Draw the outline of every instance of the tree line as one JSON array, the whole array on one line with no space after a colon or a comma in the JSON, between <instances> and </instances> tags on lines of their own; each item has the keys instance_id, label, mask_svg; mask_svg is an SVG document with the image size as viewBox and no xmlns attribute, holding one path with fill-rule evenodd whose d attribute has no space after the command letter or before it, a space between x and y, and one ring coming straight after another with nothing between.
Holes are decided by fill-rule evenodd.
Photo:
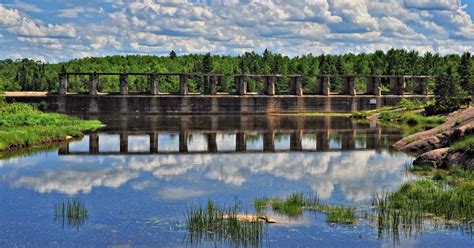
<instances>
[{"instance_id":1,"label":"tree line","mask_svg":"<svg viewBox=\"0 0 474 248\"><path fill-rule=\"evenodd\" d=\"M336 55L324 54L316 56L312 54L293 57L286 56L266 50L261 55L251 51L238 56L202 54L177 55L173 50L168 56L135 55L123 56L89 57L57 63L45 63L28 59L13 60L9 59L0 60L0 91L42 91L57 92L59 87L58 74L61 70L72 72L121 72L194 73L203 74L212 73L235 74L245 73L250 74L302 74L315 75L319 74L342 75L423 75L438 76L429 81L430 90L446 94L436 86L438 77L449 80L446 84L455 87L449 87L460 94L474 94L474 81L472 77L474 58L467 52L461 55L455 54L444 55L434 54L429 52L422 54L416 51L410 51L403 49L391 49L386 52L380 51L364 54L346 54ZM105 92L119 92L118 76L100 76L99 90ZM75 92L88 92L88 76L70 76L69 81L69 90ZM129 87L131 91L137 91L146 92L149 87L147 78L142 76L129 76ZM160 90L169 92L177 91L179 83L177 77L159 77ZM234 78L223 76L220 80L218 90L228 92L235 91ZM198 92L203 91L204 77L194 77L189 80L190 91ZM276 90L281 92L289 89L288 78L279 78L276 82ZM263 86L261 79L250 79L248 83L250 91L260 91ZM315 85L315 77L305 77L304 86L306 92L313 92ZM340 80L337 76L332 78L331 90L338 90L340 86ZM365 91L365 81L361 78L356 83L356 87L359 92ZM385 81L383 87L388 87Z\"/></svg>"}]
</instances>

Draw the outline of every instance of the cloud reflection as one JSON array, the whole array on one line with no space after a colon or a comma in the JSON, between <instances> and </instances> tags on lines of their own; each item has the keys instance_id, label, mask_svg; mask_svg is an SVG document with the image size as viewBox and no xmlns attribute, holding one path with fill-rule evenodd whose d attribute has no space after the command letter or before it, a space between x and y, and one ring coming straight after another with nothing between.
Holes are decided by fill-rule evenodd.
<instances>
[{"instance_id":1,"label":"cloud reflection","mask_svg":"<svg viewBox=\"0 0 474 248\"><path fill-rule=\"evenodd\" d=\"M4 170L9 170L8 176L0 178L13 186L32 189L41 193L57 192L73 195L79 193L89 193L94 188L102 187L117 188L127 183L132 179L140 177L147 173L151 173L157 180L170 181L175 180L185 184L195 183L195 181L204 181L201 185L205 185L206 180L216 181L231 186L240 187L246 184L252 175L258 175L257 180L286 180L290 182L303 182L323 199L330 199L337 187L348 201L361 201L370 199L374 193L389 189L396 188L402 182L410 179L403 173L405 161L410 158L403 154L390 154L385 152L367 151L341 151L334 152L267 153L215 154L183 154L150 156L103 156L99 158L95 156L74 156L58 157L56 164L67 164L67 166L51 166L33 175L27 168L5 167ZM190 190L182 186L175 188L167 188L161 189L159 195L167 199L180 199L198 196L208 189L196 189ZM135 185L131 187L137 190L146 188L147 185ZM194 182L189 182L189 178L193 178ZM35 158L21 158L26 160Z\"/></svg>"}]
</instances>

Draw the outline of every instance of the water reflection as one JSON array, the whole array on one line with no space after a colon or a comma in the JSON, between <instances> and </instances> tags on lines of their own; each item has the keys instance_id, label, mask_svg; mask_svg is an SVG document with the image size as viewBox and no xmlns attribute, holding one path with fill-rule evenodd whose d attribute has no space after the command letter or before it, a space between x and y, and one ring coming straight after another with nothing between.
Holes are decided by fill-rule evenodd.
<instances>
[{"instance_id":1,"label":"water reflection","mask_svg":"<svg viewBox=\"0 0 474 248\"><path fill-rule=\"evenodd\" d=\"M21 226L18 222L18 216L26 216L21 211L31 212L48 210L48 212L22 219L23 223L40 223L47 233L41 237L49 243L39 243L45 246L61 238L54 235L58 224L51 226L51 207L51 199L62 199L66 196L86 199L90 210L94 212L94 217L87 220L88 225L81 225L86 221L69 221L79 224L81 240L76 240L80 246L91 246L88 240L103 241L100 246L110 246L117 239L126 244L131 239L136 246L149 246L153 244L181 246L187 232L184 227L171 227L167 224L161 227L143 225L140 220L156 219L163 223L174 223L182 221L186 206L192 202L198 204L210 198L223 205L237 199L243 202L243 212L253 211L252 200L261 197L280 197L295 192L318 196L323 203L356 206L369 206L374 194L398 188L402 183L412 179L405 171L405 163L411 157L391 150L389 145L401 137L399 130L381 127L373 123L354 123L348 118L334 117L238 116L211 117L207 116L160 116L120 117L99 117L106 123L107 127L63 146L58 150L0 161L0 192L5 203L0 214L0 234L15 228L17 240L34 239L34 233L39 232L35 225ZM330 245L325 239L345 240L351 245L354 238L351 233L361 231L371 234L373 238L362 245L376 245L377 228L356 225L350 230L328 227L323 217L305 213L298 221L279 217L280 224L270 228L270 240L264 242L276 242L283 246L293 245L297 242L311 246L315 235L323 244ZM57 242L66 246L73 240L66 228L61 234L68 238ZM23 238L18 230L28 230L29 234ZM67 219L58 218L57 223L68 223ZM205 242L201 245L213 245ZM12 246L16 243L6 242Z\"/></svg>"},{"instance_id":2,"label":"water reflection","mask_svg":"<svg viewBox=\"0 0 474 248\"><path fill-rule=\"evenodd\" d=\"M87 208L83 202L77 199L72 199L68 200L63 200L59 202L54 205L54 223L60 223L63 229L67 223L67 225L78 230L85 222L89 218L89 213Z\"/></svg>"}]
</instances>

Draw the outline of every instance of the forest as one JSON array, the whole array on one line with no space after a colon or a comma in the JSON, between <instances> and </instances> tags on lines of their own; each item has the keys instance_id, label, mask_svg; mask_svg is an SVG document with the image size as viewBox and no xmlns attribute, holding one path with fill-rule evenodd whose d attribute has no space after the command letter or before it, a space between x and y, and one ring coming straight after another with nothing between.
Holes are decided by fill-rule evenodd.
<instances>
[{"instance_id":1,"label":"forest","mask_svg":"<svg viewBox=\"0 0 474 248\"><path fill-rule=\"evenodd\" d=\"M461 55L455 54L443 55L428 53L421 54L416 51L410 51L403 49L391 49L386 52L380 51L364 54L352 54L332 55L324 54L316 56L312 54L293 57L286 56L266 50L261 54L250 52L237 56L230 56L203 54L178 55L172 50L168 56L137 55L97 57L88 57L57 63L48 63L26 59L19 59L14 61L10 59L0 60L0 91L40 91L57 92L59 86L58 73L63 70L70 72L125 72L188 73L207 74L211 73L234 74L296 74L315 75L320 74L345 75L418 75L445 76L463 92L470 95L474 90L472 75L474 58L467 52ZM88 92L88 75L83 76L70 76L69 81L69 92ZM117 76L100 76L99 90L103 92L119 92L119 81ZM143 76L130 76L129 83L130 91L146 92L149 88L148 79ZM159 78L160 91L167 92L173 92L178 90L178 78L169 76ZM219 78L218 91L225 92L231 92L235 90L234 78L230 76L223 76ZM191 92L203 92L204 77L197 76L189 79L189 87ZM305 92L311 93L315 87L316 79L312 76L306 76L303 83ZM251 78L248 83L249 91L260 91L263 86L261 79ZM276 92L285 92L289 87L287 78L279 78L276 82ZM358 92L365 92L365 82L363 78L359 78L356 83ZM337 92L340 79L336 76L331 78L331 89ZM436 80L434 76L429 82L430 91L435 91Z\"/></svg>"}]
</instances>

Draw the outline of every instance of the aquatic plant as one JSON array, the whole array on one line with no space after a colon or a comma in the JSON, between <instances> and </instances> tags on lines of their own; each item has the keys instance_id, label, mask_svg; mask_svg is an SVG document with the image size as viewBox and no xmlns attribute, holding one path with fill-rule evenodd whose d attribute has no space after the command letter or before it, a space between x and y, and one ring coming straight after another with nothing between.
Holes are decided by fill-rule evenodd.
<instances>
[{"instance_id":1,"label":"aquatic plant","mask_svg":"<svg viewBox=\"0 0 474 248\"><path fill-rule=\"evenodd\" d=\"M186 212L186 222L188 229L187 241L192 245L198 245L204 242L211 242L216 244L226 244L237 247L258 247L261 243L266 224L257 218L245 221L243 221L239 218L239 214L241 211L241 205L237 202L228 207L220 207L210 199L205 206L193 206Z\"/></svg>"},{"instance_id":2,"label":"aquatic plant","mask_svg":"<svg viewBox=\"0 0 474 248\"><path fill-rule=\"evenodd\" d=\"M399 235L400 231L407 235L411 236L413 232L418 233L422 230L424 220L429 217L434 221L451 225L457 225L463 227L469 227L474 219L474 183L470 181L458 184L454 187L446 187L443 183L428 179L423 179L418 181L404 184L398 191L384 194L374 197L373 204L377 209L377 223L379 230L379 235L391 234L395 236ZM442 174L438 174L443 178Z\"/></svg>"},{"instance_id":3,"label":"aquatic plant","mask_svg":"<svg viewBox=\"0 0 474 248\"><path fill-rule=\"evenodd\" d=\"M356 212L355 208L336 207L334 208L329 210L327 214L327 221L331 223L337 223L352 224L357 222Z\"/></svg>"},{"instance_id":4,"label":"aquatic plant","mask_svg":"<svg viewBox=\"0 0 474 248\"><path fill-rule=\"evenodd\" d=\"M328 214L328 221L334 223L355 223L357 220L354 208L348 208L340 206L333 206L320 203L318 196L308 197L301 193L293 193L285 198L259 198L253 201L258 214L262 212L264 208L271 207L276 212L294 218L300 217L305 209L309 210L327 212ZM329 215L332 215L330 219Z\"/></svg>"},{"instance_id":5,"label":"aquatic plant","mask_svg":"<svg viewBox=\"0 0 474 248\"><path fill-rule=\"evenodd\" d=\"M59 202L54 205L54 223L61 223L63 228L67 224L68 226L73 227L79 229L79 227L83 225L88 218L89 214L87 209L84 203L77 199L63 200Z\"/></svg>"}]
</instances>

